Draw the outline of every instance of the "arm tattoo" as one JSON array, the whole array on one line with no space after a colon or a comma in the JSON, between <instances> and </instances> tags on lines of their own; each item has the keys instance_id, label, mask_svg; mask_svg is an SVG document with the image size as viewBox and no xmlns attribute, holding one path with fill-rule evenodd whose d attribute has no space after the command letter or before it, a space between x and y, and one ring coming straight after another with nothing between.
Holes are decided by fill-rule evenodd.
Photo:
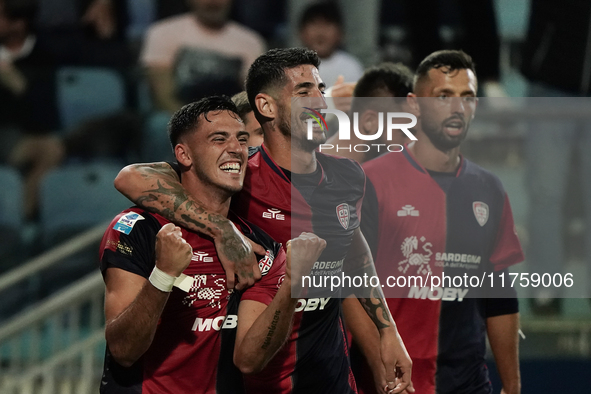
<instances>
[{"instance_id":1,"label":"arm tattoo","mask_svg":"<svg viewBox=\"0 0 591 394\"><path fill-rule=\"evenodd\" d=\"M390 320L388 312L384 302L383 296L380 290L374 287L371 291L371 298L360 298L360 301L365 310L376 326L379 329L390 327Z\"/></svg>"},{"instance_id":2,"label":"arm tattoo","mask_svg":"<svg viewBox=\"0 0 591 394\"><path fill-rule=\"evenodd\" d=\"M173 204L173 210L177 211L180 206L188 200L188 197L184 189L181 184L175 185L169 185L169 188L164 187L158 179L157 181L158 188L154 189L145 191L145 193L155 193L172 198Z\"/></svg>"},{"instance_id":3,"label":"arm tattoo","mask_svg":"<svg viewBox=\"0 0 591 394\"><path fill-rule=\"evenodd\" d=\"M272 338L277 328L277 326L280 316L281 312L280 310L276 310L274 314L273 319L269 327L268 326L268 331L266 337L262 346L261 347L262 349L266 349L270 346Z\"/></svg>"}]
</instances>

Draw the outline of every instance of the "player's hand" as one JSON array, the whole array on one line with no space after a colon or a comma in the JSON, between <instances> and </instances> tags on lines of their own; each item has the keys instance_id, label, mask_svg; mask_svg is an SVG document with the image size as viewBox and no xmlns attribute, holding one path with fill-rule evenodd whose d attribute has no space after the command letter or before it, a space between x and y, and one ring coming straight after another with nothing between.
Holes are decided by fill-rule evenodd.
<instances>
[{"instance_id":1,"label":"player's hand","mask_svg":"<svg viewBox=\"0 0 591 394\"><path fill-rule=\"evenodd\" d=\"M178 277L187 267L190 264L193 252L192 248L182 237L182 233L180 228L169 222L161 228L156 237L156 244L155 248L156 254L156 266L162 271L174 277Z\"/></svg>"},{"instance_id":2,"label":"player's hand","mask_svg":"<svg viewBox=\"0 0 591 394\"><path fill-rule=\"evenodd\" d=\"M290 280L292 284L299 286L301 281L302 276L309 275L311 268L326 247L326 241L312 233L303 232L297 237L288 241L286 245L287 249L286 268L286 279Z\"/></svg>"},{"instance_id":3,"label":"player's hand","mask_svg":"<svg viewBox=\"0 0 591 394\"><path fill-rule=\"evenodd\" d=\"M223 228L221 236L215 238L214 241L218 257L223 267L226 274L226 286L228 290L236 289L243 290L251 286L262 277L255 253L264 256L266 251L262 246L255 243L247 238L236 228L232 222L228 221L229 225ZM238 283L235 283L237 277Z\"/></svg>"},{"instance_id":4,"label":"player's hand","mask_svg":"<svg viewBox=\"0 0 591 394\"><path fill-rule=\"evenodd\" d=\"M382 359L386 372L386 384L382 386L382 392L389 394L401 393L405 391L409 393L415 393L411 380L412 366L412 362L399 335L395 332L391 335L381 335L381 351Z\"/></svg>"}]
</instances>

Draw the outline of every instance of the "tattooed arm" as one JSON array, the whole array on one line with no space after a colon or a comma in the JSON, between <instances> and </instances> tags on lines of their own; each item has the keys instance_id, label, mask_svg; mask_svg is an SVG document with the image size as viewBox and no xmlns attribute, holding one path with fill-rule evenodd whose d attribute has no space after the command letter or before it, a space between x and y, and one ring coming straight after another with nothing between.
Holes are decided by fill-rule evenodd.
<instances>
[{"instance_id":1,"label":"tattooed arm","mask_svg":"<svg viewBox=\"0 0 591 394\"><path fill-rule=\"evenodd\" d=\"M374 377L376 385L381 392L392 393L399 393L406 389L409 392L414 392L411 381L411 375L412 363L397 329L386 302L381 286L365 288L354 289L360 302L355 304L356 299L348 299L343 303L344 313L347 325L354 335L370 365L374 368ZM346 274L352 276L368 277L377 276L369 247L360 229L356 229L345 263ZM375 351L379 344L381 360L375 360L378 356ZM380 361L385 369L385 376L383 369L379 367ZM371 329L371 322L376 329ZM360 303L362 308L358 308Z\"/></svg>"},{"instance_id":2,"label":"tattooed arm","mask_svg":"<svg viewBox=\"0 0 591 394\"><path fill-rule=\"evenodd\" d=\"M201 207L200 203L187 194L180 182L178 175L168 163L133 164L122 169L115 180L115 188L133 202L148 211L156 213L181 226L213 238L219 258L226 272L228 289L233 289L235 276L239 277L236 289L242 289L251 285L260 278L260 272L254 252L264 255L266 251L259 245L252 243L238 231L228 219L221 215L208 212Z\"/></svg>"},{"instance_id":3,"label":"tattooed arm","mask_svg":"<svg viewBox=\"0 0 591 394\"><path fill-rule=\"evenodd\" d=\"M291 330L293 317L298 300L298 297L291 298L291 285L301 287L301 275L308 275L311 267L317 260L327 244L324 240L311 233L303 233L298 237L287 242L287 255L285 265L285 277L279 289L268 306L260 302L246 299L240 302L238 314L238 321L234 351L234 363L244 374L258 373L264 368L285 342Z\"/></svg>"}]
</instances>

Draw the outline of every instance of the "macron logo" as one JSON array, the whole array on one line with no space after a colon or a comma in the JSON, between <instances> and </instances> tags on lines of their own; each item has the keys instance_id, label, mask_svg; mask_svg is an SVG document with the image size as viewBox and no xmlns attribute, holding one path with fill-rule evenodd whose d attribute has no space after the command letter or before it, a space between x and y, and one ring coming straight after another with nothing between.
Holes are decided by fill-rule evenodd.
<instances>
[{"instance_id":1,"label":"macron logo","mask_svg":"<svg viewBox=\"0 0 591 394\"><path fill-rule=\"evenodd\" d=\"M197 262L213 262L213 258L212 257L208 257L209 255L208 253L202 252L196 251L198 252L194 252L192 257L191 260Z\"/></svg>"},{"instance_id":2,"label":"macron logo","mask_svg":"<svg viewBox=\"0 0 591 394\"><path fill-rule=\"evenodd\" d=\"M282 211L274 208L270 208L272 209L267 209L268 212L264 212L262 213L262 217L268 219L285 220L285 215L280 213Z\"/></svg>"},{"instance_id":3,"label":"macron logo","mask_svg":"<svg viewBox=\"0 0 591 394\"><path fill-rule=\"evenodd\" d=\"M419 211L415 209L412 205L405 205L397 212L397 216L400 217L410 216L414 216L418 217L419 215Z\"/></svg>"}]
</instances>

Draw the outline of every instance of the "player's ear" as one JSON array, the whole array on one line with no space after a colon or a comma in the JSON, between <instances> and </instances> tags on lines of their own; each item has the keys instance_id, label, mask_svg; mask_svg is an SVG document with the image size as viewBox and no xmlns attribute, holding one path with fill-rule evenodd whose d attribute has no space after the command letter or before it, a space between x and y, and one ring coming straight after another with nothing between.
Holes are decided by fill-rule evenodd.
<instances>
[{"instance_id":1,"label":"player's ear","mask_svg":"<svg viewBox=\"0 0 591 394\"><path fill-rule=\"evenodd\" d=\"M258 111L263 117L267 118L272 119L276 118L277 114L277 104L274 98L267 94L263 93L258 93L255 98L255 105Z\"/></svg>"},{"instance_id":2,"label":"player's ear","mask_svg":"<svg viewBox=\"0 0 591 394\"><path fill-rule=\"evenodd\" d=\"M411 113L418 117L420 116L420 109L417 96L413 93L408 93L407 98L407 102L410 107L411 111Z\"/></svg>"},{"instance_id":3,"label":"player's ear","mask_svg":"<svg viewBox=\"0 0 591 394\"><path fill-rule=\"evenodd\" d=\"M175 156L179 164L186 167L190 167L192 163L192 160L190 152L187 148L187 146L181 143L180 143L176 145L174 150Z\"/></svg>"},{"instance_id":4,"label":"player's ear","mask_svg":"<svg viewBox=\"0 0 591 394\"><path fill-rule=\"evenodd\" d=\"M374 135L377 131L379 126L380 114L373 110L365 110L361 115L359 122L360 125L359 130L362 134L367 135Z\"/></svg>"}]
</instances>

